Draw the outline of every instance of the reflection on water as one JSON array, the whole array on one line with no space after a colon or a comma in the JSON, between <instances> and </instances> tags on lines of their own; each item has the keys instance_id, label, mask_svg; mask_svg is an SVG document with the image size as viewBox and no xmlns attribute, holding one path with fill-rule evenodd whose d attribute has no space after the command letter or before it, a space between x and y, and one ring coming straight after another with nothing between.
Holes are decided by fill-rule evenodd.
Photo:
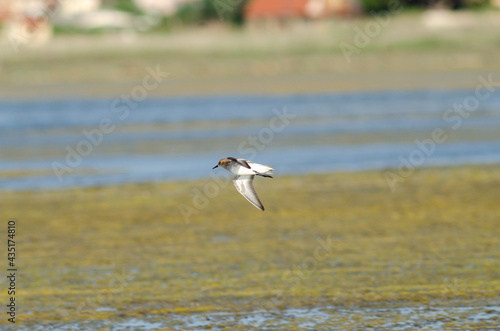
<instances>
[{"instance_id":1,"label":"reflection on water","mask_svg":"<svg viewBox=\"0 0 500 331\"><path fill-rule=\"evenodd\" d=\"M473 91L456 90L452 91L403 91L339 94L258 96L246 96L157 99L146 100L134 108L119 107L110 100L77 100L0 103L0 189L36 189L115 184L119 183L203 178L209 176L213 164L223 156L236 156L255 159L258 163L273 164L278 174L396 168L411 157L413 151L419 148L414 141L429 141L435 128L442 129L447 138L443 144L436 143L417 166L500 163L500 95L494 94L480 103L478 108L464 116L451 112L453 105L462 103ZM59 178L53 170L54 165L59 168Z\"/></svg>"}]
</instances>

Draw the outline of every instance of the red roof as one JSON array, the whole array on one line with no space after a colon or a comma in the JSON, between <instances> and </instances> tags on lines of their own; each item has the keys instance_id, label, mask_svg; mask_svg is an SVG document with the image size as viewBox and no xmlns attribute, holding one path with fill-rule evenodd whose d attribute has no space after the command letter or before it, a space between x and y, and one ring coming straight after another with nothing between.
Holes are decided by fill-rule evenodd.
<instances>
[{"instance_id":1,"label":"red roof","mask_svg":"<svg viewBox=\"0 0 500 331\"><path fill-rule=\"evenodd\" d=\"M251 0L245 8L245 17L251 19L270 17L306 17L305 9L306 5L310 0Z\"/></svg>"}]
</instances>

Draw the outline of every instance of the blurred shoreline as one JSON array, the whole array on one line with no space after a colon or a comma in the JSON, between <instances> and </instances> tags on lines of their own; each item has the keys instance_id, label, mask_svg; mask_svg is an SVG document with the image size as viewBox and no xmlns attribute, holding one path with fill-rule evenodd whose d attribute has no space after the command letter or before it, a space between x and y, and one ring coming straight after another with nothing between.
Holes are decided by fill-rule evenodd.
<instances>
[{"instance_id":1,"label":"blurred shoreline","mask_svg":"<svg viewBox=\"0 0 500 331\"><path fill-rule=\"evenodd\" d=\"M108 97L123 93L142 80L147 67L157 67L169 74L167 79L149 95L154 97L239 94L300 93L399 89L468 88L475 86L477 76L487 73L500 72L500 62L497 55L500 50L500 11L467 12L473 23L438 26L426 24L425 13L406 13L392 17L388 25L355 52L348 55L339 45L356 45L360 32L376 19L372 17L348 20L339 20L298 25L288 30L276 30L232 29L216 24L205 27L164 33L71 35L56 35L47 45L38 47L22 46L16 54L5 44L0 59L1 68L0 83L0 100L36 99L77 97L96 98Z\"/></svg>"}]
</instances>

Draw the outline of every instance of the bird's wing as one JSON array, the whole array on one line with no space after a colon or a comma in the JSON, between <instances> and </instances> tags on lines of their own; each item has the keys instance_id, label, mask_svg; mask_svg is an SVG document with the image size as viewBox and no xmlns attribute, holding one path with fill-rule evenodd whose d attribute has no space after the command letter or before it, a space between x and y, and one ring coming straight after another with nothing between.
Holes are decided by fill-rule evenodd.
<instances>
[{"instance_id":1,"label":"bird's wing","mask_svg":"<svg viewBox=\"0 0 500 331\"><path fill-rule=\"evenodd\" d=\"M228 159L235 162L244 167L248 169L251 169L250 165L249 165L247 160L239 158L229 157L226 158Z\"/></svg>"},{"instance_id":2,"label":"bird's wing","mask_svg":"<svg viewBox=\"0 0 500 331\"><path fill-rule=\"evenodd\" d=\"M254 175L249 175L247 176L235 176L233 180L234 185L240 194L241 194L253 205L260 210L264 211L264 207L258 197L253 186Z\"/></svg>"},{"instance_id":3,"label":"bird's wing","mask_svg":"<svg viewBox=\"0 0 500 331\"><path fill-rule=\"evenodd\" d=\"M268 175L273 174L274 169L271 167L267 165L259 164L251 161L245 160L252 170L257 174L262 175L266 174ZM270 176L269 176L269 177L273 178Z\"/></svg>"}]
</instances>

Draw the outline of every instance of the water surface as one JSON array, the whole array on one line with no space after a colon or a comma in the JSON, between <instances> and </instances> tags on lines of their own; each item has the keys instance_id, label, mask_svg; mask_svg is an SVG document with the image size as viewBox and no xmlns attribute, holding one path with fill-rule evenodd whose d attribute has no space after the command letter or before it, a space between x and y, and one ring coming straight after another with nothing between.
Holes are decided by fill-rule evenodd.
<instances>
[{"instance_id":1,"label":"water surface","mask_svg":"<svg viewBox=\"0 0 500 331\"><path fill-rule=\"evenodd\" d=\"M0 188L6 190L49 189L141 182L195 179L208 177L217 161L224 156L237 156L272 165L278 175L318 172L396 169L406 162L416 167L425 166L500 163L500 94L493 94L464 116L451 110L475 93L471 90L435 90L431 91L395 91L331 94L257 96L221 96L189 98L148 99L133 106L111 100L68 100L12 101L0 103ZM423 150L416 142L430 141L435 129L443 131L446 139Z\"/></svg>"}]
</instances>

